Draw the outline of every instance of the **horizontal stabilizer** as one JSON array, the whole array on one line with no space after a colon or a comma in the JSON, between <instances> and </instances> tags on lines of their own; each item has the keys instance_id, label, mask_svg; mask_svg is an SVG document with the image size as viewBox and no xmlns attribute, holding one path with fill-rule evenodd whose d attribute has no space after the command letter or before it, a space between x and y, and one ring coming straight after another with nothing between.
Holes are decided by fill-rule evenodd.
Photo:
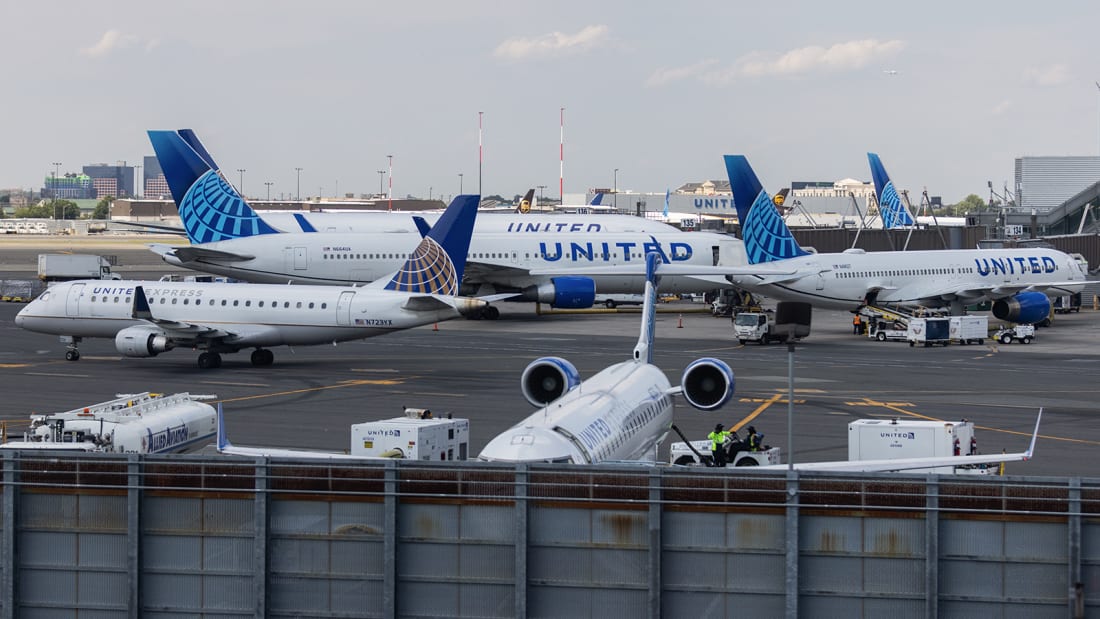
<instances>
[{"instance_id":1,"label":"horizontal stabilizer","mask_svg":"<svg viewBox=\"0 0 1100 619\"><path fill-rule=\"evenodd\" d=\"M417 296L410 296L402 306L406 310L419 312L438 311L452 309L454 306L440 298L429 295L421 295Z\"/></svg>"},{"instance_id":2,"label":"horizontal stabilizer","mask_svg":"<svg viewBox=\"0 0 1100 619\"><path fill-rule=\"evenodd\" d=\"M256 256L216 250L195 246L183 247L175 248L172 253L182 262L193 262L201 260L229 262L240 262L253 260Z\"/></svg>"}]
</instances>

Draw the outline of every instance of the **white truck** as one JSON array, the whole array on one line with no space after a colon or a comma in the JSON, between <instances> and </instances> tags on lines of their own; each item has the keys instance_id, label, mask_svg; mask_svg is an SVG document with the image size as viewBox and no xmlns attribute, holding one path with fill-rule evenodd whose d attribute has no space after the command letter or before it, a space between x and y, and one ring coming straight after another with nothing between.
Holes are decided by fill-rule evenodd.
<instances>
[{"instance_id":1,"label":"white truck","mask_svg":"<svg viewBox=\"0 0 1100 619\"><path fill-rule=\"evenodd\" d=\"M977 316L966 315L964 316L950 316L950 321L949 338L963 344L984 344L984 340L989 336L988 316L981 315Z\"/></svg>"},{"instance_id":2,"label":"white truck","mask_svg":"<svg viewBox=\"0 0 1100 619\"><path fill-rule=\"evenodd\" d=\"M469 459L469 420L449 417L435 419L429 409L405 408L405 416L351 425L351 439L350 452L352 456L440 461Z\"/></svg>"},{"instance_id":3,"label":"white truck","mask_svg":"<svg viewBox=\"0 0 1100 619\"><path fill-rule=\"evenodd\" d=\"M158 453L174 453L192 450L216 435L216 411L212 406L202 401L215 396L193 396L187 393L164 395L145 392L137 394L120 394L116 399L64 412L31 416L30 430L25 432L21 440L0 443L0 449L78 451L90 452L151 454Z\"/></svg>"},{"instance_id":4,"label":"white truck","mask_svg":"<svg viewBox=\"0 0 1100 619\"><path fill-rule=\"evenodd\" d=\"M40 280L48 282L82 279L122 279L119 275L112 272L113 260L103 256L82 254L38 254L38 276Z\"/></svg>"},{"instance_id":5,"label":"white truck","mask_svg":"<svg viewBox=\"0 0 1100 619\"><path fill-rule=\"evenodd\" d=\"M1027 324L1018 324L1010 326L1004 324L994 333L993 338L1003 344L1009 344L1016 341L1026 344L1030 344L1035 336L1035 326Z\"/></svg>"},{"instance_id":6,"label":"white truck","mask_svg":"<svg viewBox=\"0 0 1100 619\"><path fill-rule=\"evenodd\" d=\"M861 419L849 423L848 457L849 461L933 457L945 457L977 454L978 450L973 423L965 420L952 421ZM905 472L914 473L989 474L997 470L985 465L960 465L910 470Z\"/></svg>"},{"instance_id":7,"label":"white truck","mask_svg":"<svg viewBox=\"0 0 1100 619\"><path fill-rule=\"evenodd\" d=\"M762 312L739 312L732 319L735 336L742 345L749 341L754 341L762 345L767 344L772 341L783 341L787 338L785 334L779 334L775 332L775 323L773 314Z\"/></svg>"},{"instance_id":8,"label":"white truck","mask_svg":"<svg viewBox=\"0 0 1100 619\"><path fill-rule=\"evenodd\" d=\"M881 342L886 341L907 341L909 338L908 328L898 320L889 320L884 316L880 314L876 314L864 317L867 322L867 328L866 332L868 337Z\"/></svg>"},{"instance_id":9,"label":"white truck","mask_svg":"<svg viewBox=\"0 0 1100 619\"><path fill-rule=\"evenodd\" d=\"M911 347L920 344L926 347L936 344L947 346L951 341L949 317L915 317L908 320L907 339Z\"/></svg>"}]
</instances>

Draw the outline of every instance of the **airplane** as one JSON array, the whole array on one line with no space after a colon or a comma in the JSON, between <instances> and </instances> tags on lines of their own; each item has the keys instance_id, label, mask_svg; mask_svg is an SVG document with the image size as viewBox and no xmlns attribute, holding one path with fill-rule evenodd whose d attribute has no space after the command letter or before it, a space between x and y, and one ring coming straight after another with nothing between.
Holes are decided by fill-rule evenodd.
<instances>
[{"instance_id":1,"label":"airplane","mask_svg":"<svg viewBox=\"0 0 1100 619\"><path fill-rule=\"evenodd\" d=\"M966 305L993 300L992 314L998 319L1015 323L1035 323L1047 317L1051 309L1050 297L1072 294L1083 287L1086 275L1078 262L1063 252L1048 248L866 252L860 249L850 249L840 253L814 254L799 246L743 155L726 155L725 161L749 263L789 268L792 273L783 275L744 274L728 276L733 283L780 300L807 302L816 307L853 310L865 304L886 303L949 307L953 315L962 314Z\"/></svg>"},{"instance_id":2,"label":"airplane","mask_svg":"<svg viewBox=\"0 0 1100 619\"><path fill-rule=\"evenodd\" d=\"M695 408L708 412L720 408L732 397L735 385L734 372L725 362L714 358L700 358L688 365L682 375L681 386L672 387L664 372L652 363L658 273L665 267L656 251L646 254L646 282L640 334L632 359L609 366L587 380L581 381L576 367L565 359L554 357L537 358L522 372L521 385L523 396L539 410L489 441L477 457L482 461L574 463L587 464L614 461L655 461L657 446L671 429L673 413L672 395L680 394Z\"/></svg>"},{"instance_id":3,"label":"airplane","mask_svg":"<svg viewBox=\"0 0 1100 619\"><path fill-rule=\"evenodd\" d=\"M878 155L874 153L867 153L869 164L871 168L880 217L882 218L884 229L892 229L902 227L910 227L915 225L914 219L902 202L896 188L886 172Z\"/></svg>"},{"instance_id":4,"label":"airplane","mask_svg":"<svg viewBox=\"0 0 1100 619\"><path fill-rule=\"evenodd\" d=\"M270 366L275 358L269 347L280 345L312 345L361 339L478 313L488 302L457 295L479 200L477 195L457 196L443 216L390 278L380 278L368 286L348 287L256 284L106 280L79 280L54 284L18 313L15 319L17 326L33 331L58 335L67 343L66 360L79 360L78 343L85 337L114 338L117 351L128 357L151 357L174 348L199 349L198 366L204 369L221 367L221 355L252 347L251 363L257 367Z\"/></svg>"},{"instance_id":5,"label":"airplane","mask_svg":"<svg viewBox=\"0 0 1100 619\"><path fill-rule=\"evenodd\" d=\"M398 268L418 231L408 213L284 213L281 225L272 214L258 215L221 174L219 168L191 130L148 132L165 175L192 245L182 247L154 244L150 248L170 264L251 282L344 285L370 282ZM681 265L745 265L744 245L732 235L709 232L682 232L663 223L626 215L558 215L509 213L478 216L460 293L471 296L513 293L511 300L548 303L557 308L591 308L597 290L602 294L641 293L644 289L644 254L656 250L667 263ZM617 265L638 264L636 274L595 277L532 275L531 269L548 266ZM669 293L696 292L730 285L720 276L682 276L665 276L662 290ZM484 318L498 318L498 308L487 306Z\"/></svg>"}]
</instances>

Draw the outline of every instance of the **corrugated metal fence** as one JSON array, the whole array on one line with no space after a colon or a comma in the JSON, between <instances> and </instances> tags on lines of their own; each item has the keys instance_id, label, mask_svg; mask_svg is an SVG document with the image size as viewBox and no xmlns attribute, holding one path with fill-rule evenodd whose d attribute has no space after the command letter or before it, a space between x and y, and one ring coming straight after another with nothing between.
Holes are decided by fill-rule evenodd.
<instances>
[{"instance_id":1,"label":"corrugated metal fence","mask_svg":"<svg viewBox=\"0 0 1100 619\"><path fill-rule=\"evenodd\" d=\"M625 466L592 468L460 463L381 462L358 466L193 457L96 457L4 453L0 542L0 617L647 617L1060 617L1100 615L1100 480L821 474L779 475L756 471Z\"/></svg>"}]
</instances>

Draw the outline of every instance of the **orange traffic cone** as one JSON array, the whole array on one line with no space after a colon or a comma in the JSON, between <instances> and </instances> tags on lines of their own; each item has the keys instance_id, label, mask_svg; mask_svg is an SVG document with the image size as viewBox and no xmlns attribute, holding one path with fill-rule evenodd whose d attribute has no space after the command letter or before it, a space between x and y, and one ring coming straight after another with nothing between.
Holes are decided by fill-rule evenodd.
<instances>
[{"instance_id":1,"label":"orange traffic cone","mask_svg":"<svg viewBox=\"0 0 1100 619\"><path fill-rule=\"evenodd\" d=\"M435 332L439 331L438 324L439 323L434 323L433 326L433 332Z\"/></svg>"},{"instance_id":2,"label":"orange traffic cone","mask_svg":"<svg viewBox=\"0 0 1100 619\"><path fill-rule=\"evenodd\" d=\"M681 315L680 313L678 323L678 327L676 328L683 328L682 317L682 313Z\"/></svg>"}]
</instances>

